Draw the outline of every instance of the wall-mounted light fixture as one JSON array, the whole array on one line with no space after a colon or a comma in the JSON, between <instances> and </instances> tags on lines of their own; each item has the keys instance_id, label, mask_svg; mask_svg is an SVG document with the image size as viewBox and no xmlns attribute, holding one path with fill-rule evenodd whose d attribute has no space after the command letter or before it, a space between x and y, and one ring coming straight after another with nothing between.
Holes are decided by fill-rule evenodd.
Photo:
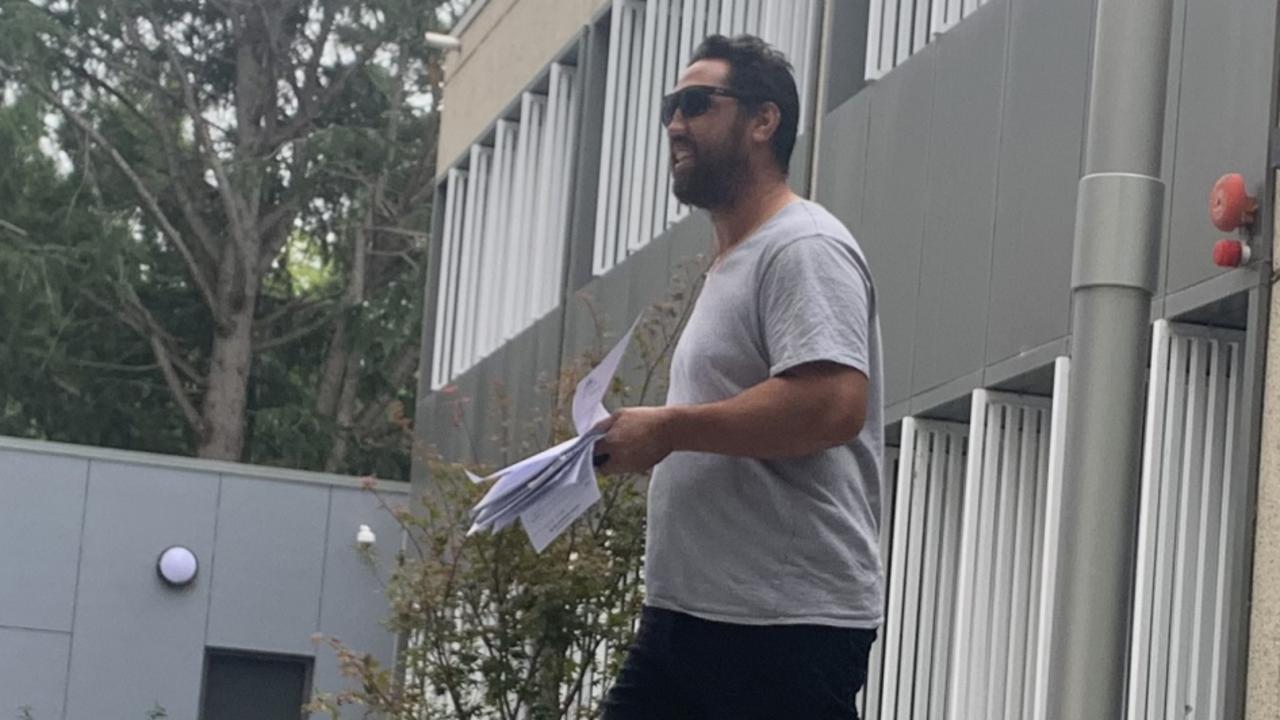
<instances>
[{"instance_id":1,"label":"wall-mounted light fixture","mask_svg":"<svg viewBox=\"0 0 1280 720\"><path fill-rule=\"evenodd\" d=\"M356 541L358 545L366 547L371 546L376 543L376 535L367 524L360 524L356 536Z\"/></svg>"},{"instance_id":2,"label":"wall-mounted light fixture","mask_svg":"<svg viewBox=\"0 0 1280 720\"><path fill-rule=\"evenodd\" d=\"M161 552L156 565L157 574L163 582L172 587L183 587L191 583L195 578L198 572L198 561L194 553L184 546L176 545L167 548Z\"/></svg>"}]
</instances>

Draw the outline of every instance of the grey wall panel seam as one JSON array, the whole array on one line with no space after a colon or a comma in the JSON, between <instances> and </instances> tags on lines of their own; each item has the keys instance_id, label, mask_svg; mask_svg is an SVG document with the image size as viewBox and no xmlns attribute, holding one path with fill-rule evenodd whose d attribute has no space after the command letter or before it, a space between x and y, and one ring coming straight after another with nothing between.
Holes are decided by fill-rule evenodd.
<instances>
[{"instance_id":1,"label":"grey wall panel seam","mask_svg":"<svg viewBox=\"0 0 1280 720\"><path fill-rule=\"evenodd\" d=\"M1181 0L1179 9L1181 17L1181 35L1178 39L1177 50L1177 82L1173 83L1174 97L1166 100L1166 117L1172 111L1172 127L1166 127L1166 133L1170 133L1165 142L1170 143L1168 157L1162 160L1162 176L1167 166L1168 183L1164 190L1167 198L1167 212L1163 213L1164 228L1161 236L1163 240L1161 249L1162 277L1163 282L1154 294L1163 313L1168 290L1173 241L1172 228L1174 190L1177 177L1177 165L1179 129L1181 117L1182 95L1181 88L1184 69L1187 27L1187 0Z\"/></svg>"},{"instance_id":2,"label":"grey wall panel seam","mask_svg":"<svg viewBox=\"0 0 1280 720\"><path fill-rule=\"evenodd\" d=\"M924 164L922 176L923 186L920 199L918 221L918 229L920 244L917 259L915 291L912 313L906 373L907 403L913 395L912 386L915 377L916 359L915 335L919 328L920 309L922 304L926 245L925 235L928 229L927 209L929 201L929 181L933 159L932 136L934 129L933 121L936 104L939 60L941 55L940 47L929 60L929 67L931 75L929 85L929 107L925 117L925 143ZM869 115L868 128L872 120Z\"/></svg>"},{"instance_id":3,"label":"grey wall panel seam","mask_svg":"<svg viewBox=\"0 0 1280 720\"><path fill-rule=\"evenodd\" d=\"M210 548L209 567L205 581L208 585L206 604L205 625L203 637L203 643L207 648L210 640L209 630L212 614L212 603L214 595L213 578L217 552L217 545L218 531L222 520L221 497L225 475L219 472L217 491L215 497L215 510L213 531ZM203 687L203 674L200 682Z\"/></svg>"},{"instance_id":4,"label":"grey wall panel seam","mask_svg":"<svg viewBox=\"0 0 1280 720\"><path fill-rule=\"evenodd\" d=\"M331 524L333 512L333 489L330 489L327 499L327 507L325 521L324 541L321 564L320 593L317 605L317 614L314 632L323 632L323 608L326 591L326 584L327 566L329 555ZM313 643L313 658L318 654L318 650Z\"/></svg>"},{"instance_id":5,"label":"grey wall panel seam","mask_svg":"<svg viewBox=\"0 0 1280 720\"><path fill-rule=\"evenodd\" d=\"M860 224L864 222L865 214L865 200L871 178L867 175L868 159L870 153L871 125L873 114L874 93L877 85L873 83L865 87L862 92L867 93L866 100L866 119L864 123L864 136L861 161L863 177L862 186L857 203L857 219Z\"/></svg>"},{"instance_id":6,"label":"grey wall panel seam","mask_svg":"<svg viewBox=\"0 0 1280 720\"><path fill-rule=\"evenodd\" d=\"M992 198L991 239L989 246L989 270L987 278L987 297L984 309L985 318L982 342L983 372L985 376L990 343L991 321L991 311L995 281L997 252L996 248L999 226L1001 166L1001 160L1006 122L1005 114L1009 89L1008 82L1013 45L1013 7L1015 0L1008 0L1006 7L1006 17L1004 59L1000 87L997 135L995 146L995 175Z\"/></svg>"},{"instance_id":7,"label":"grey wall panel seam","mask_svg":"<svg viewBox=\"0 0 1280 720\"><path fill-rule=\"evenodd\" d=\"M0 630L8 630L30 632L45 634L49 634L71 636L71 631L48 628L44 628L0 623Z\"/></svg>"},{"instance_id":8,"label":"grey wall panel seam","mask_svg":"<svg viewBox=\"0 0 1280 720\"><path fill-rule=\"evenodd\" d=\"M76 575L72 597L72 613L70 625L63 699L62 718L66 720L68 710L72 660L74 655L75 633L75 622L79 600L78 596L84 546L84 533L87 517L87 511L89 504L90 480L94 460L88 459L85 465L84 488L82 506L82 515L79 529L77 553Z\"/></svg>"},{"instance_id":9,"label":"grey wall panel seam","mask_svg":"<svg viewBox=\"0 0 1280 720\"><path fill-rule=\"evenodd\" d=\"M225 474L257 480L322 486L359 488L362 481L353 477L327 473L251 464L112 448L86 446L47 440L33 440L0 434L0 448L21 452L140 466L154 467L205 474ZM408 493L408 484L385 479L387 492Z\"/></svg>"}]
</instances>

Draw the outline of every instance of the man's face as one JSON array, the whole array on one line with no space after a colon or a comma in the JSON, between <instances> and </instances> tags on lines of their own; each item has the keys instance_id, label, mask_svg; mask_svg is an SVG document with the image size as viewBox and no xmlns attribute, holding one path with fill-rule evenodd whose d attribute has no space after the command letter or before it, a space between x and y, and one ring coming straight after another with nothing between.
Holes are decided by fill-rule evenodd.
<instances>
[{"instance_id":1,"label":"man's face","mask_svg":"<svg viewBox=\"0 0 1280 720\"><path fill-rule=\"evenodd\" d=\"M739 101L731 97L713 95L706 111L693 117L685 117L683 112L677 111L667 128L670 144L673 193L682 203L706 209L714 209L731 204L749 169L746 142L747 114L740 111ZM725 61L708 59L694 62L683 71L673 92L692 86L708 86L728 89L729 64Z\"/></svg>"}]
</instances>

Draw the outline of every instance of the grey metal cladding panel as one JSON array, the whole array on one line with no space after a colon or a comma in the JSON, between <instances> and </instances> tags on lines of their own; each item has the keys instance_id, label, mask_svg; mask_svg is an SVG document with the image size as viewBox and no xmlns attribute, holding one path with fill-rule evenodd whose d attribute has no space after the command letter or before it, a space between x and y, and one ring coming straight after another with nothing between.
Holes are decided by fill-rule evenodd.
<instances>
[{"instance_id":1,"label":"grey metal cladding panel","mask_svg":"<svg viewBox=\"0 0 1280 720\"><path fill-rule=\"evenodd\" d=\"M714 249L714 231L707 213L696 209L668 231L670 238L670 249L669 262L672 275L686 272L690 266L705 268L709 265Z\"/></svg>"},{"instance_id":2,"label":"grey metal cladding panel","mask_svg":"<svg viewBox=\"0 0 1280 720\"><path fill-rule=\"evenodd\" d=\"M533 412L534 422L545 436L550 438L551 420L555 405L561 356L563 345L563 331L564 319L561 308L557 307L539 320L535 327L537 342L535 358L535 388Z\"/></svg>"},{"instance_id":3,"label":"grey metal cladding panel","mask_svg":"<svg viewBox=\"0 0 1280 720\"><path fill-rule=\"evenodd\" d=\"M472 440L477 458L482 462L496 454L491 434L482 431L488 429L492 422L491 416L494 411L494 394L492 384L492 374L498 366L490 355L474 365L467 373L471 379L475 391L469 400L469 416L472 420Z\"/></svg>"},{"instance_id":4,"label":"grey metal cladding panel","mask_svg":"<svg viewBox=\"0 0 1280 720\"><path fill-rule=\"evenodd\" d=\"M923 228L930 113L937 48L929 45L864 92L872 93L866 173L868 178L858 239L867 257L877 288L884 350L885 382L885 401L887 405L909 398Z\"/></svg>"},{"instance_id":5,"label":"grey metal cladding panel","mask_svg":"<svg viewBox=\"0 0 1280 720\"><path fill-rule=\"evenodd\" d=\"M816 156L818 165L813 197L844 223L857 238L859 232L866 175L867 137L871 92L861 92L826 115L820 141L822 146Z\"/></svg>"},{"instance_id":6,"label":"grey metal cladding panel","mask_svg":"<svg viewBox=\"0 0 1280 720\"><path fill-rule=\"evenodd\" d=\"M829 4L831 28L828 32L828 39L837 41L824 43L823 51L827 54L827 73L821 82L826 82L826 95L824 112L828 112L859 92L866 84L865 79L866 44L870 2L879 0L845 0Z\"/></svg>"},{"instance_id":7,"label":"grey metal cladding panel","mask_svg":"<svg viewBox=\"0 0 1280 720\"><path fill-rule=\"evenodd\" d=\"M4 558L0 562L0 625L66 631L71 630L88 464L88 460L0 449L0 532L0 548Z\"/></svg>"},{"instance_id":8,"label":"grey metal cladding panel","mask_svg":"<svg viewBox=\"0 0 1280 720\"><path fill-rule=\"evenodd\" d=\"M528 328L507 343L505 362L505 392L510 401L508 416L510 420L509 448L514 460L529 454L526 450L532 450L534 434L531 426L537 403L538 394L536 385L537 332L532 328Z\"/></svg>"},{"instance_id":9,"label":"grey metal cladding panel","mask_svg":"<svg viewBox=\"0 0 1280 720\"><path fill-rule=\"evenodd\" d=\"M804 132L802 128L802 132L798 135L789 164L789 171L788 184L795 193L804 197L812 197L809 186L811 170L810 163L812 134Z\"/></svg>"},{"instance_id":10,"label":"grey metal cladding panel","mask_svg":"<svg viewBox=\"0 0 1280 720\"><path fill-rule=\"evenodd\" d=\"M214 647L292 654L310 654L314 648L310 636L317 631L324 552L325 529L329 510L329 489L224 475L219 505L212 573L207 644Z\"/></svg>"},{"instance_id":11,"label":"grey metal cladding panel","mask_svg":"<svg viewBox=\"0 0 1280 720\"><path fill-rule=\"evenodd\" d=\"M56 720L62 718L68 658L71 636L65 633L0 627L0 718L19 718L20 708L29 708L31 716L37 720ZM140 712L120 717L142 717ZM151 708L148 704L143 711Z\"/></svg>"},{"instance_id":12,"label":"grey metal cladding panel","mask_svg":"<svg viewBox=\"0 0 1280 720\"><path fill-rule=\"evenodd\" d=\"M357 490L334 488L329 513L328 534L324 544L324 582L320 598L320 633L337 639L354 651L372 653L381 663L388 664L392 660L395 638L382 624L390 615L390 608L382 590L382 582L387 582L401 544L401 532L395 520L379 503L373 494ZM333 692L345 689L347 681L341 677L333 650L327 646L317 648L313 682L315 691ZM374 550L375 563L372 567L356 550L354 540L360 524L369 525L376 535ZM408 500L401 496L386 496L387 501L391 506Z\"/></svg>"},{"instance_id":13,"label":"grey metal cladding panel","mask_svg":"<svg viewBox=\"0 0 1280 720\"><path fill-rule=\"evenodd\" d=\"M981 371L985 363L986 321L990 279L1000 115L1008 3L1002 0L990 2L939 39L929 149L929 172L919 296L915 330L913 392L928 390L965 375Z\"/></svg>"},{"instance_id":14,"label":"grey metal cladding panel","mask_svg":"<svg viewBox=\"0 0 1280 720\"><path fill-rule=\"evenodd\" d=\"M597 305L596 298L600 284L600 278L594 278L568 297L563 311L565 315L562 357L562 366L567 367L583 353L594 348L596 344L595 322L593 308Z\"/></svg>"},{"instance_id":15,"label":"grey metal cladding panel","mask_svg":"<svg viewBox=\"0 0 1280 720\"><path fill-rule=\"evenodd\" d=\"M616 319L619 329L624 330L629 327L636 317L649 312L653 305L664 300L670 291L671 279L670 268L671 248L674 235L680 231L674 228L655 240L628 258L623 269L630 275L628 307L624 316Z\"/></svg>"},{"instance_id":16,"label":"grey metal cladding panel","mask_svg":"<svg viewBox=\"0 0 1280 720\"><path fill-rule=\"evenodd\" d=\"M456 387L456 393L449 404L449 424L446 430L450 452L445 460L471 462L473 454L472 442L468 433L473 432L478 428L479 416L476 399L483 390L479 378L473 368L455 379L452 384Z\"/></svg>"},{"instance_id":17,"label":"grey metal cladding panel","mask_svg":"<svg viewBox=\"0 0 1280 720\"><path fill-rule=\"evenodd\" d=\"M216 474L94 460L90 467L66 714L67 718L136 718L158 703L174 718L195 718L200 690L219 478ZM192 549L202 565L193 585L179 590L170 589L158 578L154 567L160 551L177 543Z\"/></svg>"},{"instance_id":18,"label":"grey metal cladding panel","mask_svg":"<svg viewBox=\"0 0 1280 720\"><path fill-rule=\"evenodd\" d=\"M1185 25L1176 152L1172 189L1173 201L1169 229L1169 254L1166 289L1170 294L1224 271L1211 264L1211 244L1221 235L1209 222L1206 199L1214 181L1225 172L1241 172L1255 192L1265 182L1271 78L1276 28L1276 3L1272 0L1223 0L1211 3L1188 1Z\"/></svg>"},{"instance_id":19,"label":"grey metal cladding panel","mask_svg":"<svg viewBox=\"0 0 1280 720\"><path fill-rule=\"evenodd\" d=\"M581 97L581 125L576 139L577 150L567 267L564 280L571 291L588 283L592 277L593 249L605 99L608 47L608 22L589 27L581 56L587 60L580 65Z\"/></svg>"},{"instance_id":20,"label":"grey metal cladding panel","mask_svg":"<svg viewBox=\"0 0 1280 720\"><path fill-rule=\"evenodd\" d=\"M1079 177L1088 73L1088 60L1093 9L1089 1L1018 0L1012 4L1008 63L1002 116L994 251L987 336L987 363L997 362L1065 335L1069 325L1070 280L1076 192Z\"/></svg>"},{"instance_id":21,"label":"grey metal cladding panel","mask_svg":"<svg viewBox=\"0 0 1280 720\"><path fill-rule=\"evenodd\" d=\"M432 198L432 213L426 275L423 289L424 295L423 312L417 382L414 434L416 444L425 446L435 442L433 438L435 429L432 414L434 410L434 395L431 389L432 382L435 321L437 307L441 242L443 224L442 199L445 195L443 186L438 183ZM421 482L427 475L420 458L411 458L411 474L415 482Z\"/></svg>"}]
</instances>

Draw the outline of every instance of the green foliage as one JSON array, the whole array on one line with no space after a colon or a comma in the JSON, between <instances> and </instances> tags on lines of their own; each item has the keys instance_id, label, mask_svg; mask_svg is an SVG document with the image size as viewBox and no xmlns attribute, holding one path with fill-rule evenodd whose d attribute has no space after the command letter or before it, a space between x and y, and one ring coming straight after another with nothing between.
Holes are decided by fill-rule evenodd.
<instances>
[{"instance_id":1,"label":"green foliage","mask_svg":"<svg viewBox=\"0 0 1280 720\"><path fill-rule=\"evenodd\" d=\"M466 9L467 0L302 0L262 6L199 0L82 1L0 0L0 294L6 305L0 312L0 433L180 454L196 453L209 430L204 396L213 390L212 359L238 309L252 302L253 351L248 371L229 382L247 396L240 461L404 477L410 462L400 420L412 412L435 150L441 56L422 41Z\"/></svg>"},{"instance_id":2,"label":"green foliage","mask_svg":"<svg viewBox=\"0 0 1280 720\"><path fill-rule=\"evenodd\" d=\"M600 478L602 500L541 554L535 553L519 528L468 536L469 512L488 487L471 483L465 466L426 454L431 483L419 507L384 507L401 523L409 549L399 557L384 585L391 609L388 627L406 640L395 669L332 638L316 638L332 648L352 689L316 695L308 710L338 718L346 707L395 720L514 720L524 718L543 720L589 716L617 671L632 638L643 600L642 566L644 549L646 475L625 475ZM664 396L670 355L697 292L696 282L686 273L668 299L651 309L636 336L630 358L639 358L610 389L611 404L629 405ZM559 378L542 389L559 394L551 421L554 442L573 435L565 408L572 407L569 391L601 356L599 349L569 363ZM378 493L371 479L365 486Z\"/></svg>"}]
</instances>

